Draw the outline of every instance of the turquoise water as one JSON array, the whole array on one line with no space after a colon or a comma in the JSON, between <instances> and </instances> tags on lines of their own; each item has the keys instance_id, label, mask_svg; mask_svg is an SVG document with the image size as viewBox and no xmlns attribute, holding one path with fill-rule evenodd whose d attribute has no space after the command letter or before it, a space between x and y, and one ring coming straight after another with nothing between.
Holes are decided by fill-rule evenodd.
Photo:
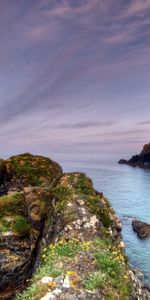
<instances>
[{"instance_id":1,"label":"turquoise water","mask_svg":"<svg viewBox=\"0 0 150 300\"><path fill-rule=\"evenodd\" d=\"M76 171L82 171L89 175L92 179L95 187L98 191L102 191L109 200L116 211L118 215L121 219L123 224L123 229L122 233L124 241L126 245L126 252L129 257L130 261L133 266L138 268L143 271L145 277L150 284L150 239L145 240L141 241L133 231L131 226L132 218L138 218L143 221L150 223L150 170L143 170L139 168L134 168L127 166L123 165L119 165L116 161L112 162L96 161L89 160L91 161L73 161L65 161L61 162L62 165L65 172Z\"/></svg>"}]
</instances>

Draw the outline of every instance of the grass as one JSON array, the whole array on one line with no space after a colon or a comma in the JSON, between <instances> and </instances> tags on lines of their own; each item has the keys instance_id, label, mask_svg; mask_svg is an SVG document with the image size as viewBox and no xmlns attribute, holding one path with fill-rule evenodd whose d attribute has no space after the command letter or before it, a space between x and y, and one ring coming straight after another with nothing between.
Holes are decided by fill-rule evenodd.
<instances>
[{"instance_id":1,"label":"grass","mask_svg":"<svg viewBox=\"0 0 150 300\"><path fill-rule=\"evenodd\" d=\"M75 190L75 194L76 192L79 196L84 198L85 202L88 206L93 214L96 214L102 223L104 227L108 228L112 225L112 221L110 217L110 210L112 210L109 203L107 199L100 195L97 195L93 187L92 181L83 173L79 173L81 174L77 174L77 177L73 174L70 175L70 182Z\"/></svg>"},{"instance_id":2,"label":"grass","mask_svg":"<svg viewBox=\"0 0 150 300\"><path fill-rule=\"evenodd\" d=\"M16 300L32 300L35 294L36 292L37 294L40 290L40 286L39 288L36 284L32 284L32 286L28 287L24 292L16 297Z\"/></svg>"},{"instance_id":3,"label":"grass","mask_svg":"<svg viewBox=\"0 0 150 300\"><path fill-rule=\"evenodd\" d=\"M95 271L87 274L82 274L82 279L80 283L86 290L94 291L98 289L101 290L104 295L106 300L113 300L117 299L121 300L125 300L129 299L130 291L130 286L128 277L126 271L126 265L124 262L124 257L121 253L119 249L113 246L111 240L107 240L105 241L99 238L98 238L93 242L81 242L77 240L72 240L68 241L62 240L55 244L51 244L45 248L42 255L41 266L37 270L32 280L31 286L27 288L25 292L17 296L15 300L33 300L40 299L40 289L42 292L42 287L40 284L40 279L45 276L50 276L55 279L57 276L66 274L66 263L64 268L64 263L66 260L69 268L69 261L74 259L78 259L80 255L84 256L84 251L91 253L91 257L94 257ZM46 291L45 289L45 295L48 290L48 286ZM61 267L62 268L58 267L60 262ZM90 264L93 264L92 259ZM74 271L69 273L75 273Z\"/></svg>"},{"instance_id":4,"label":"grass","mask_svg":"<svg viewBox=\"0 0 150 300\"><path fill-rule=\"evenodd\" d=\"M96 271L98 272L95 272L89 275L88 280L87 278L84 282L84 285L86 289L92 291L98 289L102 289L104 288L106 284L107 278L106 274L99 272L101 271Z\"/></svg>"},{"instance_id":5,"label":"grass","mask_svg":"<svg viewBox=\"0 0 150 300\"><path fill-rule=\"evenodd\" d=\"M23 293L16 296L15 300L31 300L40 299L40 295L41 285L39 281L45 276L51 276L54 278L60 275L65 275L65 271L62 266L61 268L57 265L62 262L62 264L65 260L72 259L77 256L80 252L89 249L89 243L85 242L80 242L76 240L71 240L68 242L64 240L60 240L59 242L55 244L51 244L43 250L43 253L41 259L41 265L36 271L35 275L33 276L31 284Z\"/></svg>"},{"instance_id":6,"label":"grass","mask_svg":"<svg viewBox=\"0 0 150 300\"><path fill-rule=\"evenodd\" d=\"M110 218L110 207L105 200L100 198L100 196L93 196L89 195L86 199L85 201L89 207L92 213L96 214L98 218L99 218L102 223L104 227L109 228L112 224L112 220Z\"/></svg>"},{"instance_id":7,"label":"grass","mask_svg":"<svg viewBox=\"0 0 150 300\"><path fill-rule=\"evenodd\" d=\"M70 189L65 186L61 184L60 184L58 185L57 186L57 187L53 189L52 194L53 192L53 197L55 197L57 201L56 204L55 211L57 212L61 212L62 214L65 209L67 204L72 197L72 193Z\"/></svg>"},{"instance_id":8,"label":"grass","mask_svg":"<svg viewBox=\"0 0 150 300\"><path fill-rule=\"evenodd\" d=\"M116 299L125 300L129 299L130 293L131 291L130 286L129 277L126 270L126 261L125 256L118 248L114 247L111 241L105 240L97 239L95 243L94 258L95 256L95 263L97 267L97 271L89 275L84 282L85 288L92 291L96 289L102 289L107 299L111 299L115 300Z\"/></svg>"},{"instance_id":9,"label":"grass","mask_svg":"<svg viewBox=\"0 0 150 300\"><path fill-rule=\"evenodd\" d=\"M86 195L95 195L95 191L94 191L91 179L88 178L85 174L81 173L77 178L77 180L74 185L74 188L77 190L79 190L77 191Z\"/></svg>"}]
</instances>

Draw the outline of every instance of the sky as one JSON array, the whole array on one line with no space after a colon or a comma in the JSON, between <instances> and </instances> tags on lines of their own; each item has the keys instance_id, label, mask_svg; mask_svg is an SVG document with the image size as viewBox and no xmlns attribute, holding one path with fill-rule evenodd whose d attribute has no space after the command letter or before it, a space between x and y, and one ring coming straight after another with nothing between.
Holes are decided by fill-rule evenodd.
<instances>
[{"instance_id":1,"label":"sky","mask_svg":"<svg viewBox=\"0 0 150 300\"><path fill-rule=\"evenodd\" d=\"M23 152L30 152L67 159L68 157L81 158L88 156L92 157L106 155L116 155L118 158L140 152L142 145L150 141L149 135L150 131L150 0L17 0L0 0L0 137L1 143L0 156L4 157Z\"/></svg>"}]
</instances>

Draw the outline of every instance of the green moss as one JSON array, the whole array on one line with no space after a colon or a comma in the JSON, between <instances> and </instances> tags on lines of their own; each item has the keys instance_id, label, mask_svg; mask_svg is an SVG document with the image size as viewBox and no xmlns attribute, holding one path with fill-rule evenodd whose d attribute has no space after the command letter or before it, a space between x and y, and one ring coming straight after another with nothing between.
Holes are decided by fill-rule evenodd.
<instances>
[{"instance_id":1,"label":"green moss","mask_svg":"<svg viewBox=\"0 0 150 300\"><path fill-rule=\"evenodd\" d=\"M8 215L12 215L18 213L23 209L24 205L24 197L22 193L15 193L17 194L1 196L0 199L0 218L1 218Z\"/></svg>"},{"instance_id":2,"label":"green moss","mask_svg":"<svg viewBox=\"0 0 150 300\"><path fill-rule=\"evenodd\" d=\"M3 233L10 231L12 228L12 223L13 222L9 221L3 219L1 220L0 221L0 232L4 232Z\"/></svg>"},{"instance_id":3,"label":"green moss","mask_svg":"<svg viewBox=\"0 0 150 300\"><path fill-rule=\"evenodd\" d=\"M16 216L12 229L15 232L22 236L27 235L29 234L31 226L29 222L25 217L21 216Z\"/></svg>"},{"instance_id":4,"label":"green moss","mask_svg":"<svg viewBox=\"0 0 150 300\"><path fill-rule=\"evenodd\" d=\"M21 193L15 193L17 194L1 196L0 199L0 231L3 232L13 231L22 235L29 233L30 227L29 223L25 216L25 210L24 195Z\"/></svg>"},{"instance_id":5,"label":"green moss","mask_svg":"<svg viewBox=\"0 0 150 300\"><path fill-rule=\"evenodd\" d=\"M16 215L7 219L7 217L2 218L0 221L0 232L5 233L11 231L22 236L25 236L29 234L31 226L28 220L24 217L20 215Z\"/></svg>"}]
</instances>

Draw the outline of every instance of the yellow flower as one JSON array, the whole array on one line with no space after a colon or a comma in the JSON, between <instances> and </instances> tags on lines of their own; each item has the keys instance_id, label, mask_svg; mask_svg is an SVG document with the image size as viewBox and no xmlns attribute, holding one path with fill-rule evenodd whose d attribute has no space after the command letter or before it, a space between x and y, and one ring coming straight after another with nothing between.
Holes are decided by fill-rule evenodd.
<instances>
[{"instance_id":1,"label":"yellow flower","mask_svg":"<svg viewBox=\"0 0 150 300\"><path fill-rule=\"evenodd\" d=\"M49 282L48 285L50 288L55 288L57 285L57 283L53 281L51 282Z\"/></svg>"},{"instance_id":2,"label":"yellow flower","mask_svg":"<svg viewBox=\"0 0 150 300\"><path fill-rule=\"evenodd\" d=\"M70 276L71 275L76 275L76 272L72 271L68 271L67 270L66 275Z\"/></svg>"}]
</instances>

